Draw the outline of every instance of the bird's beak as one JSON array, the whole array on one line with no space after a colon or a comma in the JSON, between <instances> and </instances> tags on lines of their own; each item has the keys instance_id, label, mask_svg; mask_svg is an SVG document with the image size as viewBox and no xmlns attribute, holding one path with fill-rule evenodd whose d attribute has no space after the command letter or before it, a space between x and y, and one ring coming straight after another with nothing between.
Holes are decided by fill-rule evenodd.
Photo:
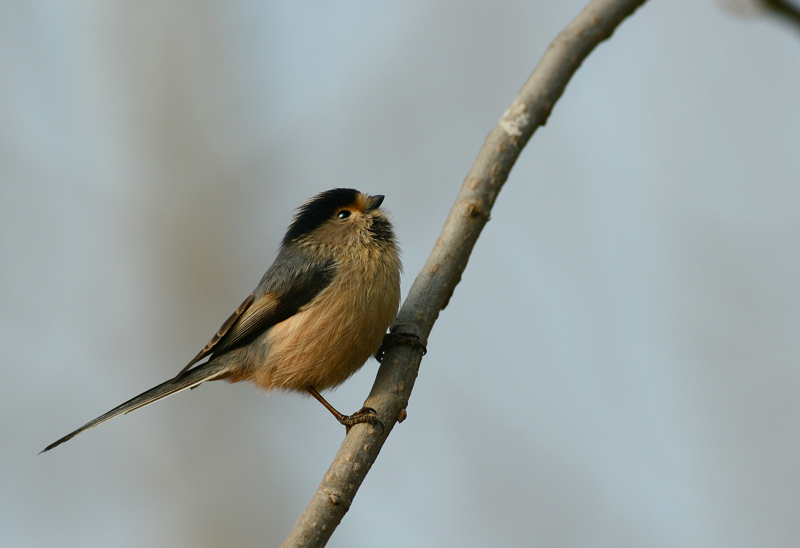
<instances>
[{"instance_id":1,"label":"bird's beak","mask_svg":"<svg viewBox=\"0 0 800 548\"><path fill-rule=\"evenodd\" d=\"M374 196L371 196L368 203L367 207L367 211L371 211L379 208L383 201L385 197L384 195L378 195Z\"/></svg>"}]
</instances>

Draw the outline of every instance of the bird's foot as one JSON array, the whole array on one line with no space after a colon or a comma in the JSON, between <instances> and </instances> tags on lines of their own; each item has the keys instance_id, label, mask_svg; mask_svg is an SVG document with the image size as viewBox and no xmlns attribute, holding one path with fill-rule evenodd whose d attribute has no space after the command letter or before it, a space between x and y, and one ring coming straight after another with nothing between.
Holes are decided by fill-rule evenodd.
<instances>
[{"instance_id":1,"label":"bird's foot","mask_svg":"<svg viewBox=\"0 0 800 548\"><path fill-rule=\"evenodd\" d=\"M378 418L376 411L372 408L368 407L363 407L362 409L351 415L342 415L337 418L341 424L342 424L346 427L346 431L349 433L351 427L357 424L366 423L378 428L382 431L384 427L382 423Z\"/></svg>"}]
</instances>

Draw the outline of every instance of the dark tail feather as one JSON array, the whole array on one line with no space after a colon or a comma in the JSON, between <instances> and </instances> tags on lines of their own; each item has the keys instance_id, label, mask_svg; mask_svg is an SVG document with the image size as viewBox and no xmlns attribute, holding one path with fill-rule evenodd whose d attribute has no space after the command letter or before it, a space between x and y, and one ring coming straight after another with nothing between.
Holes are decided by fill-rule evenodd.
<instances>
[{"instance_id":1,"label":"dark tail feather","mask_svg":"<svg viewBox=\"0 0 800 548\"><path fill-rule=\"evenodd\" d=\"M180 379L167 381L150 389L89 422L71 433L65 436L46 447L40 454L46 452L67 441L84 431L89 429L119 415L128 413L186 389L193 388L204 382L218 378L227 372L227 366L208 362L197 367L185 373Z\"/></svg>"}]
</instances>

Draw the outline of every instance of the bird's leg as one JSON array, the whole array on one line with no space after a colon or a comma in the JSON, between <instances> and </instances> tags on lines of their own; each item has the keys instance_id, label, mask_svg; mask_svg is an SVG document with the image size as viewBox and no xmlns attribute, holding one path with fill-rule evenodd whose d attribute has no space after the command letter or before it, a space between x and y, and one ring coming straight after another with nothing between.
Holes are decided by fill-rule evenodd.
<instances>
[{"instance_id":1,"label":"bird's leg","mask_svg":"<svg viewBox=\"0 0 800 548\"><path fill-rule=\"evenodd\" d=\"M368 423L374 426L378 426L382 429L383 425L378 418L375 410L369 407L365 407L351 415L345 415L336 410L314 387L308 387L306 390L327 409L328 409L341 424L345 426L348 432L353 425L361 423Z\"/></svg>"}]
</instances>

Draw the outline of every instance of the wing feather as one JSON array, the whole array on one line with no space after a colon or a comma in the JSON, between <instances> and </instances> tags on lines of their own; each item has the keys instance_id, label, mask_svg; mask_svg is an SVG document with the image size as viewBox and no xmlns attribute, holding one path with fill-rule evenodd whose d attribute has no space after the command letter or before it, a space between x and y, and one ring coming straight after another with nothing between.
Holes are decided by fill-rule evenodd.
<instances>
[{"instance_id":1,"label":"wing feather","mask_svg":"<svg viewBox=\"0 0 800 548\"><path fill-rule=\"evenodd\" d=\"M287 319L296 313L330 284L334 275L335 264L331 261L311 262L296 251L284 248L273 265L264 276L256 289L223 324L218 331L198 354L183 368L173 380L177 381L198 362L207 357L227 351L244 345L276 324Z\"/></svg>"}]
</instances>

